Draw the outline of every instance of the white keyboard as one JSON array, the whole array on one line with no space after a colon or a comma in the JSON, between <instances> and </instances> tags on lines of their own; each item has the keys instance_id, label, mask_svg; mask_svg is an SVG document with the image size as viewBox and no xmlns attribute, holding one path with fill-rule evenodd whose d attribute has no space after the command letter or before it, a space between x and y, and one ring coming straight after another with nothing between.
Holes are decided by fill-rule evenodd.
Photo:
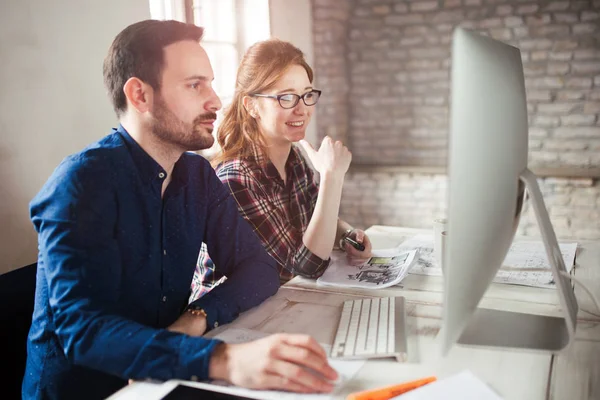
<instances>
[{"instance_id":1,"label":"white keyboard","mask_svg":"<svg viewBox=\"0 0 600 400\"><path fill-rule=\"evenodd\" d=\"M404 297L369 298L344 301L342 312L331 353L331 358L344 359L357 359L391 357L395 357L400 361L404 361L407 351Z\"/></svg>"}]
</instances>

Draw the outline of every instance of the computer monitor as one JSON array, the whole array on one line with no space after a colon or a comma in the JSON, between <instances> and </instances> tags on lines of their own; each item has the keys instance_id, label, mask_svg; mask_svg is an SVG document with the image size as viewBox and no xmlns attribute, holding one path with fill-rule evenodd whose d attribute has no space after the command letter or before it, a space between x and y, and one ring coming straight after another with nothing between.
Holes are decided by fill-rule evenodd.
<instances>
[{"instance_id":1,"label":"computer monitor","mask_svg":"<svg viewBox=\"0 0 600 400\"><path fill-rule=\"evenodd\" d=\"M448 206L448 230L444 260L444 307L442 331L442 351L445 355L455 343L468 345L542 350L556 352L565 348L574 335L578 305L569 279L560 273L566 269L535 175L528 170L528 120L523 68L519 49L493 39L462 28L457 28L453 35L450 116ZM478 304L502 264L516 232L525 196L526 189L537 219L553 273L564 318L542 316L480 308Z\"/></svg>"}]
</instances>

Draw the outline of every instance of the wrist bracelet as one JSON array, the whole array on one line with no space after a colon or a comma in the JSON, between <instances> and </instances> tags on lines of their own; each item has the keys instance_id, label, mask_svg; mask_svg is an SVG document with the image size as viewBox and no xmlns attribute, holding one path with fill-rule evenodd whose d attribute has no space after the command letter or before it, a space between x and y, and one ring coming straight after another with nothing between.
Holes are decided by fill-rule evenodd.
<instances>
[{"instance_id":1,"label":"wrist bracelet","mask_svg":"<svg viewBox=\"0 0 600 400\"><path fill-rule=\"evenodd\" d=\"M185 310L195 316L202 316L205 318L207 318L207 314L203 309L199 308L188 308Z\"/></svg>"}]
</instances>

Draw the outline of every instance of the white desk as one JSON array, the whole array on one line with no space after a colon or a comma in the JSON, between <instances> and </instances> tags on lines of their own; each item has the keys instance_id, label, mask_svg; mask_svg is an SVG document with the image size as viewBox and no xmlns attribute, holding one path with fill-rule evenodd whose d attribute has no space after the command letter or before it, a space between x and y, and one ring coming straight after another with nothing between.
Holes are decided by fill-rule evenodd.
<instances>
[{"instance_id":1,"label":"white desk","mask_svg":"<svg viewBox=\"0 0 600 400\"><path fill-rule=\"evenodd\" d=\"M402 286L376 290L343 289L319 286L312 280L296 278L281 288L278 293L258 307L245 313L232 323L210 332L210 337L230 328L246 328L266 333L287 332L312 334L320 343L332 343L339 318L342 301L356 297L402 295L407 299L409 356L406 364L389 360L368 361L337 398L344 398L348 393L432 375L443 377L468 368L506 399L562 399L577 400L600 399L600 319L580 311L575 342L563 353L557 356L544 353L460 347L453 348L447 358L440 359L436 337L441 325L443 283L441 277L410 275L403 282ZM554 289L543 289L493 283L480 304L485 307L548 315L560 315L557 296ZM600 293L600 242L580 242L577 257L576 276L583 280L594 293ZM376 249L396 246L406 238L425 230L378 226L374 226L367 230ZM151 389L152 384L136 383L122 390L114 398L123 399L140 398L141 393ZM576 287L576 293L581 309L593 310L593 305L584 292Z\"/></svg>"}]
</instances>

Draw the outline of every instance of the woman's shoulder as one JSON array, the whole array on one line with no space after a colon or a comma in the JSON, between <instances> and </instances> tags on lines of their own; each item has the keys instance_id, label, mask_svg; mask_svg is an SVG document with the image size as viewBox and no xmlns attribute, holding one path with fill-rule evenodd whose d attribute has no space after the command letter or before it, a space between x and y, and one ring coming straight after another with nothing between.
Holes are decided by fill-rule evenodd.
<instances>
[{"instance_id":1,"label":"woman's shoulder","mask_svg":"<svg viewBox=\"0 0 600 400\"><path fill-rule=\"evenodd\" d=\"M222 181L233 180L239 180L256 177L258 170L255 164L250 159L234 158L220 163L215 168L216 174Z\"/></svg>"}]
</instances>

